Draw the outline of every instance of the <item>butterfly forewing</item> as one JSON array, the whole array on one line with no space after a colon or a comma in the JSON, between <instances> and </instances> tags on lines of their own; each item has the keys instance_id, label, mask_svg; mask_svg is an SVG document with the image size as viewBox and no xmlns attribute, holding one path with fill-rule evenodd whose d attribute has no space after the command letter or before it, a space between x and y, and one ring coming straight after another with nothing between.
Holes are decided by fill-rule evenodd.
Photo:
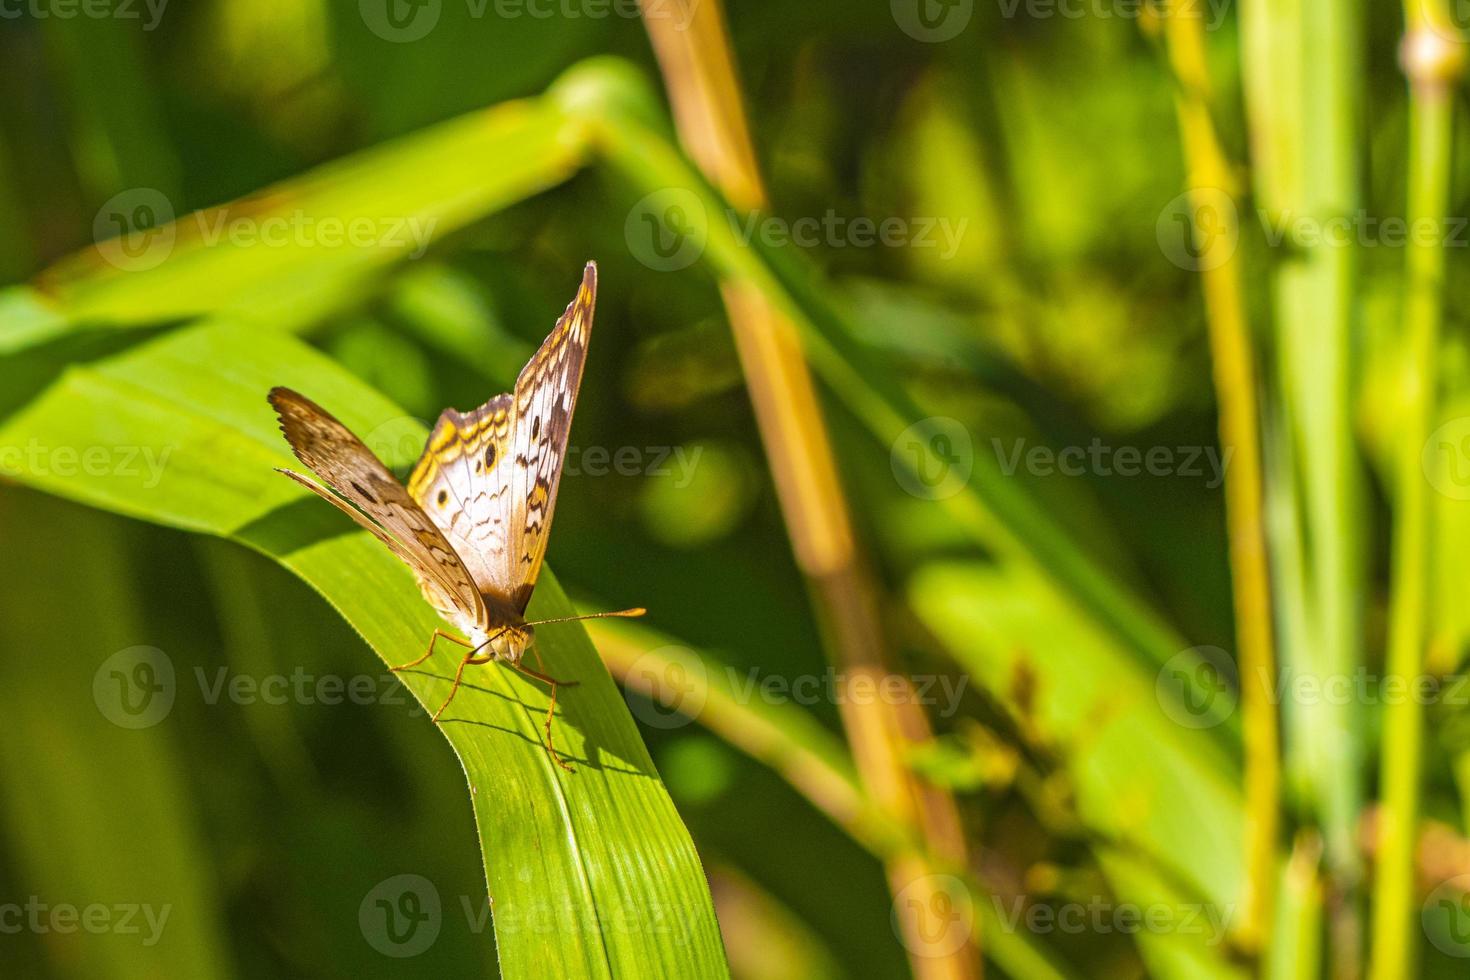
<instances>
[{"instance_id":1,"label":"butterfly forewing","mask_svg":"<svg viewBox=\"0 0 1470 980\"><path fill-rule=\"evenodd\" d=\"M355 435L327 411L293 390L279 387L272 390L268 399L279 415L282 431L297 457L332 488L328 490L292 471L282 471L342 510L377 537L413 570L425 595L435 607L462 628L485 623L485 607L471 575L445 537L393 475Z\"/></svg>"},{"instance_id":2,"label":"butterfly forewing","mask_svg":"<svg viewBox=\"0 0 1470 980\"><path fill-rule=\"evenodd\" d=\"M469 414L445 409L409 481L409 492L461 554L480 591L523 614L541 568L572 421L597 295L597 266L589 262L577 295L515 382L514 393L498 395Z\"/></svg>"},{"instance_id":3,"label":"butterfly forewing","mask_svg":"<svg viewBox=\"0 0 1470 980\"><path fill-rule=\"evenodd\" d=\"M542 564L590 334L596 295L596 266L589 262L577 295L538 351L520 374L513 393L499 395L469 414L446 409L408 483L410 493L459 553L480 591L523 614Z\"/></svg>"},{"instance_id":4,"label":"butterfly forewing","mask_svg":"<svg viewBox=\"0 0 1470 980\"><path fill-rule=\"evenodd\" d=\"M513 577L520 582L512 598L520 610L525 610L543 562L590 337L596 297L596 268L589 264L577 296L571 303L544 344L518 377L515 391L516 421L512 434L516 478L513 491L521 519L518 549L512 549Z\"/></svg>"}]
</instances>

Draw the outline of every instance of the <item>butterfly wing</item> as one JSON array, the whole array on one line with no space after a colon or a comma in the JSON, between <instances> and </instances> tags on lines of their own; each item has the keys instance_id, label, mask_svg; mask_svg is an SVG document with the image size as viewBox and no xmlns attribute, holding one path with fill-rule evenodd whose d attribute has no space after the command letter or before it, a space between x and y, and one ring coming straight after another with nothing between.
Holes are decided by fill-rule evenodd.
<instances>
[{"instance_id":1,"label":"butterfly wing","mask_svg":"<svg viewBox=\"0 0 1470 980\"><path fill-rule=\"evenodd\" d=\"M470 414L446 409L409 481L409 492L462 555L482 593L502 600L517 613L524 613L543 561L590 334L596 298L597 274L595 263L587 263L579 291L546 340L519 375L513 393L498 395Z\"/></svg>"},{"instance_id":2,"label":"butterfly wing","mask_svg":"<svg viewBox=\"0 0 1470 980\"><path fill-rule=\"evenodd\" d=\"M485 622L484 604L468 571L442 533L372 452L341 422L312 401L290 389L278 387L271 390L268 400L278 413L282 431L298 459L329 485L331 490L287 469L282 472L332 503L379 539L413 571L427 600L446 617L466 631Z\"/></svg>"},{"instance_id":3,"label":"butterfly wing","mask_svg":"<svg viewBox=\"0 0 1470 980\"><path fill-rule=\"evenodd\" d=\"M510 595L504 572L510 540L511 465L508 461L513 397L503 393L468 414L447 408L441 415L408 482L408 492L460 554L478 590L487 594Z\"/></svg>"}]
</instances>

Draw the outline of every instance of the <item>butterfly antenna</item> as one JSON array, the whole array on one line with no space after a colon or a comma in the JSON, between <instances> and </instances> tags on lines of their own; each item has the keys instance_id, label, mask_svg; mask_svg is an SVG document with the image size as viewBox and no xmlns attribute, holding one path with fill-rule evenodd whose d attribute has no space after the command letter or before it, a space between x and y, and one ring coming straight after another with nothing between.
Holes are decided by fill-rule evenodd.
<instances>
[{"instance_id":1,"label":"butterfly antenna","mask_svg":"<svg viewBox=\"0 0 1470 980\"><path fill-rule=\"evenodd\" d=\"M549 624L603 618L611 618L615 617L630 618L640 617L646 614L646 609L638 607L618 611L604 612L543 620L525 623L524 625L534 627Z\"/></svg>"}]
</instances>

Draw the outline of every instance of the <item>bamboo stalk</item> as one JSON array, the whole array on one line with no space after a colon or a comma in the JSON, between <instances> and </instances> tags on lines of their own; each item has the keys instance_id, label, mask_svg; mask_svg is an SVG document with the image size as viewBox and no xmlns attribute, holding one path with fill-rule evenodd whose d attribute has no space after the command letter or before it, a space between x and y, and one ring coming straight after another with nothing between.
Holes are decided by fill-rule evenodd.
<instances>
[{"instance_id":1,"label":"bamboo stalk","mask_svg":"<svg viewBox=\"0 0 1470 980\"><path fill-rule=\"evenodd\" d=\"M849 685L874 685L889 677L874 583L858 549L813 382L793 324L749 284L727 279L721 289L795 557L812 590L829 657L840 667ZM745 120L721 4L716 0L678 0L676 17L645 11L645 22L663 72L682 143L705 175L735 207L756 212L768 204ZM968 867L969 853L954 801L947 792L924 784L905 765L906 746L931 737L928 720L912 696L889 699L842 699L841 716L866 792L905 826L917 828L935 855L948 864ZM978 936L947 955L928 955L921 935L906 936L912 972L923 980L979 977ZM887 861L890 888L896 894L939 885L930 859L910 849L896 854Z\"/></svg>"},{"instance_id":2,"label":"bamboo stalk","mask_svg":"<svg viewBox=\"0 0 1470 980\"><path fill-rule=\"evenodd\" d=\"M1206 262L1201 270L1219 415L1221 449L1232 462L1225 475L1226 515L1240 673L1245 759L1245 834L1246 885L1235 940L1254 953L1269 946L1274 910L1280 801L1279 726L1272 694L1276 671L1263 498L1263 481L1255 357L1245 306L1239 249L1232 247L1222 262ZM1177 7L1166 12L1165 34L1170 60L1178 85L1176 101L1192 196L1192 214L1217 205L1221 193L1233 204L1240 200L1234 170L1222 147L1211 115L1213 103L1201 19ZM1238 207L1219 215L1225 242L1239 239Z\"/></svg>"},{"instance_id":3,"label":"bamboo stalk","mask_svg":"<svg viewBox=\"0 0 1470 980\"><path fill-rule=\"evenodd\" d=\"M1428 615L1427 586L1432 514L1421 452L1436 415L1436 357L1441 323L1445 256L1442 243L1414 233L1407 244L1403 336L1405 348L1403 416L1399 428L1392 578L1386 677L1410 684L1423 673ZM1389 980L1413 975L1417 964L1415 880L1424 717L1418 698L1392 700L1386 707L1380 778L1383 798L1379 813L1379 843L1373 893L1371 978ZM1406 0L1406 32L1400 57L1409 85L1409 165L1406 221L1411 229L1425 222L1442 229L1448 203L1452 141L1453 86L1463 67L1447 12L1432 0Z\"/></svg>"}]
</instances>

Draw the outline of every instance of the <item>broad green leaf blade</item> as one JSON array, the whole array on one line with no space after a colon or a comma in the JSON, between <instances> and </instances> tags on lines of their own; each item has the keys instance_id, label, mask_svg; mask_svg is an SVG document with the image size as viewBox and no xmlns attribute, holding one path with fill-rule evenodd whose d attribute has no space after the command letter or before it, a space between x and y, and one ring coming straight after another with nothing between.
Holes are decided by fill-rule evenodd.
<instances>
[{"instance_id":1,"label":"broad green leaf blade","mask_svg":"<svg viewBox=\"0 0 1470 980\"><path fill-rule=\"evenodd\" d=\"M319 590L390 665L416 658L439 620L422 600L407 568L342 516L272 470L293 463L264 395L273 384L284 384L308 392L358 432L370 435L385 423L414 426L392 405L323 356L285 334L217 322L139 340L121 352L58 369L53 381L0 424L0 445L23 451L0 453L0 472L51 493L154 522L235 538L273 557ZM441 726L466 771L483 851L502 973L507 977L725 976L727 967L707 885L690 839L653 768L625 705L579 623L538 630L539 651L552 675L580 682L560 694L554 731L558 747L575 761L574 775L556 768L543 745L547 692L497 664L472 668ZM447 646L428 664L400 676L431 712L446 696L456 661ZM540 619L574 612L549 572L542 579L529 613Z\"/></svg>"},{"instance_id":2,"label":"broad green leaf blade","mask_svg":"<svg viewBox=\"0 0 1470 980\"><path fill-rule=\"evenodd\" d=\"M581 164L585 150L581 126L548 100L525 100L482 110L345 158L233 202L182 215L166 224L177 206L155 188L125 190L102 207L97 228L119 233L71 256L42 275L36 284L72 324L136 326L224 311L280 329L298 325L350 302L354 291L386 265L417 258L452 231L567 179Z\"/></svg>"},{"instance_id":3,"label":"broad green leaf blade","mask_svg":"<svg viewBox=\"0 0 1470 980\"><path fill-rule=\"evenodd\" d=\"M0 811L7 834L6 851L16 857L6 876L24 893L6 896L6 902L33 895L44 904L42 923L68 906L83 910L104 904L110 928L49 928L30 938L46 946L54 976L129 980L165 976L213 978L230 976L225 909L211 867L203 828L195 814L175 728L142 724L162 698L137 701L112 684L146 661L128 658L150 635L128 557L137 527L11 487L0 493L0 535L7 564L26 573L14 575L0 594L0 715L6 722L0 745ZM24 940L7 934L7 961L15 957L8 944Z\"/></svg>"},{"instance_id":4,"label":"broad green leaf blade","mask_svg":"<svg viewBox=\"0 0 1470 980\"><path fill-rule=\"evenodd\" d=\"M1151 676L1095 626L1066 608L1039 577L1020 569L955 563L929 565L914 577L908 591L912 605L925 625L1011 714L1017 726L1040 749L1055 756L1074 793L1077 815L1094 841L1094 850L1120 900L1169 912L1170 928L1139 931L1139 946L1153 973L1164 978L1236 977L1241 974L1219 953L1241 902L1244 817L1237 765L1208 734L1234 707L1232 690L1217 690L1214 701L1177 704L1165 693L1198 665L1183 657Z\"/></svg>"}]
</instances>

